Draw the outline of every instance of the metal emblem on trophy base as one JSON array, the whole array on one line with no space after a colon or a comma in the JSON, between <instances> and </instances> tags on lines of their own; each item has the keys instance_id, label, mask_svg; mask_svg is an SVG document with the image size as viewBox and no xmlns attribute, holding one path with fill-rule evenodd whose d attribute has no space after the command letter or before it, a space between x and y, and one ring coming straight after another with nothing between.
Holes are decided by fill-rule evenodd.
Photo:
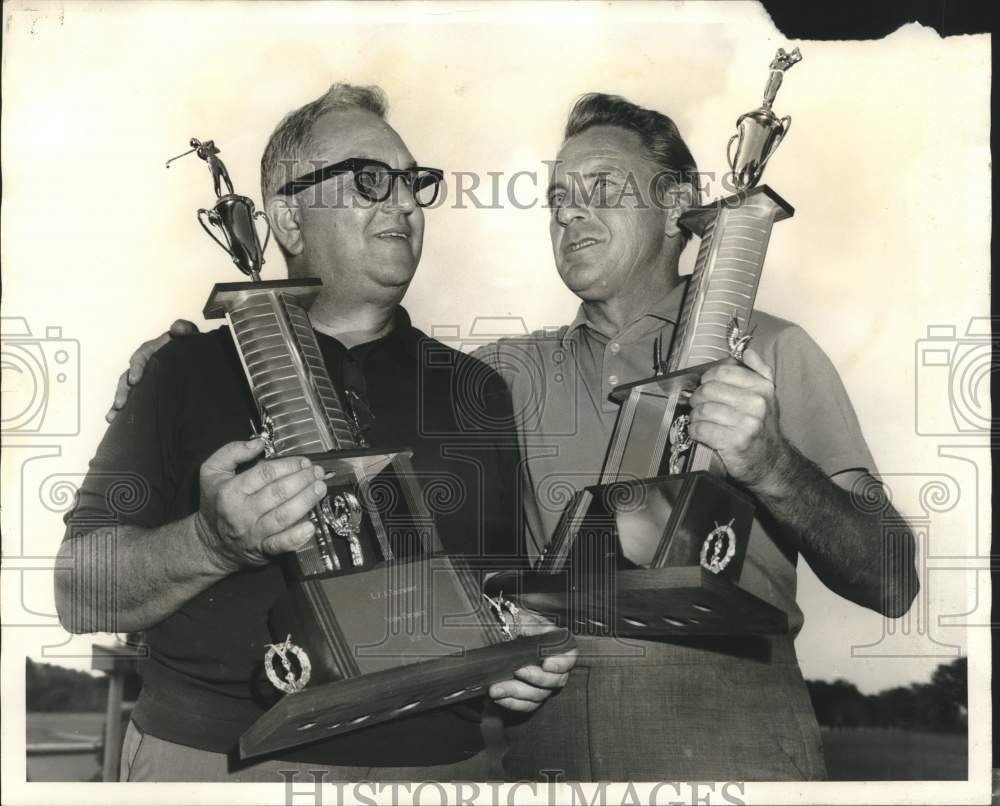
<instances>
[{"instance_id":1,"label":"metal emblem on trophy base","mask_svg":"<svg viewBox=\"0 0 1000 806\"><path fill-rule=\"evenodd\" d=\"M213 143L191 140L192 151L210 164L217 200L212 210L198 210L199 221L251 282L216 284L203 311L206 318L226 318L258 408L254 429L265 441L265 456L304 455L325 470L328 495L311 513L316 535L305 547L282 558L289 589L270 611L269 626L276 643L269 646L264 660L267 677L285 695L240 737L240 755L247 758L298 745L482 695L490 684L512 677L513 670L539 661L547 648L564 650L571 640L563 628L532 637L514 637L502 617L497 619L484 599L475 575L464 560L446 555L416 481L408 449L383 450L367 447L356 416L344 409L327 372L307 311L323 283L316 278L261 282L259 276L265 258L254 222L263 216L249 198L237 195ZM224 239L215 238L208 226L218 227Z\"/></svg>"},{"instance_id":2,"label":"metal emblem on trophy base","mask_svg":"<svg viewBox=\"0 0 1000 806\"><path fill-rule=\"evenodd\" d=\"M570 502L538 567L529 573L509 572L489 579L488 590L504 590L522 605L559 619L574 631L645 638L685 635L759 635L787 632L787 614L739 586L753 523L754 505L749 497L726 482L724 467L715 452L689 438L687 400L708 368L729 357L740 359L753 331L747 330L773 224L792 216L795 211L768 186L755 187L791 119L778 120L770 109L784 70L801 59L797 49L790 55L779 49L765 93L765 106L740 118L730 165L740 193L684 212L679 225L700 238L699 254L686 293L669 360L664 364L657 348L651 377L615 388L610 395L621 407L599 483L578 492Z\"/></svg>"}]
</instances>

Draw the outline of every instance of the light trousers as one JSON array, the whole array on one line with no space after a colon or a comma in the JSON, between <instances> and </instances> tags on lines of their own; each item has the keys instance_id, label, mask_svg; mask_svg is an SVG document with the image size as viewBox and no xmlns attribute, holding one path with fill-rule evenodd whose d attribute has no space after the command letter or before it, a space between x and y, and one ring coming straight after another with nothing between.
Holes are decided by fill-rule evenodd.
<instances>
[{"instance_id":1,"label":"light trousers","mask_svg":"<svg viewBox=\"0 0 1000 806\"><path fill-rule=\"evenodd\" d=\"M496 744L465 760L448 764L411 767L386 767L344 766L271 760L236 766L226 754L207 751L167 741L141 731L130 720L123 741L120 771L120 781L195 782L270 782L284 783L291 779L294 785L309 788L317 778L331 782L364 781L502 781L503 773L500 764L501 747Z\"/></svg>"}]
</instances>

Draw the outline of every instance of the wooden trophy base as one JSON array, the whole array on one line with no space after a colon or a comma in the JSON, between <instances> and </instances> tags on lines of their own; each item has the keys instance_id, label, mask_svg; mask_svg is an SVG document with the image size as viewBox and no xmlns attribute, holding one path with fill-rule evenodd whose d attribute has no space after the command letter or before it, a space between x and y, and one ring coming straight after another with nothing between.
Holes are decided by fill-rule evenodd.
<instances>
[{"instance_id":1,"label":"wooden trophy base","mask_svg":"<svg viewBox=\"0 0 1000 806\"><path fill-rule=\"evenodd\" d=\"M666 568L621 570L605 575L572 580L569 573L548 574L511 572L495 575L487 584L488 592L515 599L520 606L534 610L579 634L614 635L631 638L650 639L684 636L724 636L782 634L789 629L785 612L751 594L734 583L695 566Z\"/></svg>"},{"instance_id":2,"label":"wooden trophy base","mask_svg":"<svg viewBox=\"0 0 1000 806\"><path fill-rule=\"evenodd\" d=\"M313 687L285 696L241 735L239 742L240 757L245 759L338 735L399 717L450 705L484 695L491 684L512 678L514 670L524 666L539 663L546 655L564 651L572 644L566 629L556 629L540 635L520 638L445 657L419 662Z\"/></svg>"},{"instance_id":3,"label":"wooden trophy base","mask_svg":"<svg viewBox=\"0 0 1000 806\"><path fill-rule=\"evenodd\" d=\"M302 579L291 585L270 611L269 622L272 635L279 640L287 636L303 655L308 658L309 676L303 688L286 694L240 737L240 754L245 758L281 750L484 695L491 684L512 678L516 668L539 663L547 655L565 651L573 645L568 631L559 627L538 635L506 641L496 616L485 607L479 580L463 558L444 555L426 555ZM411 518L403 524L390 517L384 522L389 534L411 531L419 527Z\"/></svg>"},{"instance_id":4,"label":"wooden trophy base","mask_svg":"<svg viewBox=\"0 0 1000 806\"><path fill-rule=\"evenodd\" d=\"M685 635L754 635L783 633L788 630L787 614L739 586L753 523L753 504L749 498L709 472L698 472L594 486L580 491L569 506L550 548L535 571L507 572L489 578L486 592L514 599L518 604L554 618L575 633L615 634L624 637L649 638Z\"/></svg>"}]
</instances>

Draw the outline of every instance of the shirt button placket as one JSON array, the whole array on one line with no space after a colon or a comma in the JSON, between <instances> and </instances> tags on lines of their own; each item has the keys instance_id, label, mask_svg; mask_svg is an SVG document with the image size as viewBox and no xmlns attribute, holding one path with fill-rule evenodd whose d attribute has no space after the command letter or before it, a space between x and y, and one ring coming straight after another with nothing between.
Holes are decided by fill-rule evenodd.
<instances>
[{"instance_id":1,"label":"shirt button placket","mask_svg":"<svg viewBox=\"0 0 1000 806\"><path fill-rule=\"evenodd\" d=\"M615 341L608 344L605 355L605 375L608 387L605 394L610 394L611 390L619 384L619 374L617 370L618 361L615 359L620 351L620 346L619 342Z\"/></svg>"}]
</instances>

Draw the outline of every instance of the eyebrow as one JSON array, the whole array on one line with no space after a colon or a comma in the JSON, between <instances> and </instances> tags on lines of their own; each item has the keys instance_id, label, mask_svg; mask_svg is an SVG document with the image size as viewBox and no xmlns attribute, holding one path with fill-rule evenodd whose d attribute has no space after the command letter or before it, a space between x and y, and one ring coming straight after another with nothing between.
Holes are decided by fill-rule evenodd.
<instances>
[{"instance_id":1,"label":"eyebrow","mask_svg":"<svg viewBox=\"0 0 1000 806\"><path fill-rule=\"evenodd\" d=\"M360 155L355 159L366 160L387 164L384 160L368 155ZM404 165L400 170L406 170L410 168L418 167L418 163L412 157L411 160Z\"/></svg>"},{"instance_id":2,"label":"eyebrow","mask_svg":"<svg viewBox=\"0 0 1000 806\"><path fill-rule=\"evenodd\" d=\"M585 177L595 176L599 174L604 174L616 172L621 173L625 173L625 170L620 166L603 163L599 163L588 168L582 175Z\"/></svg>"}]
</instances>

